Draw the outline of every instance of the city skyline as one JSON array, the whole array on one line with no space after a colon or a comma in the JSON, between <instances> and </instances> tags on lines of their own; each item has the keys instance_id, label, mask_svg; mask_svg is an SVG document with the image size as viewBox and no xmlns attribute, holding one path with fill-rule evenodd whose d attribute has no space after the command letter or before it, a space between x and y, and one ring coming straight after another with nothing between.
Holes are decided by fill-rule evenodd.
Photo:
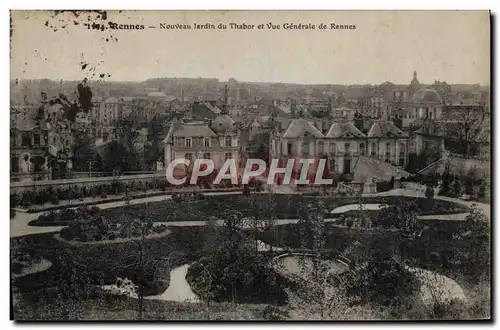
<instances>
[{"instance_id":1,"label":"city skyline","mask_svg":"<svg viewBox=\"0 0 500 330\"><path fill-rule=\"evenodd\" d=\"M421 84L432 84L436 79L451 84L473 84L490 85L490 25L488 11L440 11L436 12L414 11L377 12L363 11L327 12L332 21L356 25L356 30L330 31L290 30L270 31L212 30L196 31L164 30L157 28L139 31L121 30L94 31L85 27L86 17L65 13L57 15L47 12L12 11L11 79L42 79L78 81L96 74L93 80L99 80L99 74L104 74L104 81L133 82L166 77L179 77L188 78L209 77L225 81L232 78L242 82L281 83L309 85L326 84L351 85L380 84L387 81L397 84L408 84L416 70ZM120 13L108 10L106 22L153 24L164 22L193 24L197 22L247 22L256 24L271 21L311 23L318 25L325 20L325 12L257 12L246 11L232 12L173 12L151 11L144 12L124 11Z\"/></svg>"}]
</instances>

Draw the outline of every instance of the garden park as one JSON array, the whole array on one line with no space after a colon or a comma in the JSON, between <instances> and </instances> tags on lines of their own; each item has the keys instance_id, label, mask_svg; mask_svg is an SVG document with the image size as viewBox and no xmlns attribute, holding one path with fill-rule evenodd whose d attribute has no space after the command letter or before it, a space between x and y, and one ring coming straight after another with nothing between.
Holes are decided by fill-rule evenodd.
<instances>
[{"instance_id":1,"label":"garden park","mask_svg":"<svg viewBox=\"0 0 500 330\"><path fill-rule=\"evenodd\" d=\"M38 215L29 223L30 227L64 226L60 231L11 238L12 254L12 283L15 300L13 316L17 319L291 319L312 318L326 319L397 318L402 319L483 318L489 315L489 280L490 262L489 219L479 210L460 203L436 198L395 196L342 197L250 193L242 195L176 195L167 200L102 209L97 206L48 211ZM466 221L438 220L438 216L447 215L451 218L467 213ZM429 277L439 278L447 292Z\"/></svg>"}]
</instances>

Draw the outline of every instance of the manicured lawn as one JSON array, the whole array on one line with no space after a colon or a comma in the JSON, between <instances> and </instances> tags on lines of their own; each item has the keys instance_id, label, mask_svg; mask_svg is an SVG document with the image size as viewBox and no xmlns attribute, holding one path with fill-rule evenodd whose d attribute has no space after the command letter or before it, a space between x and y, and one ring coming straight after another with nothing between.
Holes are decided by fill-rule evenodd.
<instances>
[{"instance_id":1,"label":"manicured lawn","mask_svg":"<svg viewBox=\"0 0 500 330\"><path fill-rule=\"evenodd\" d=\"M265 194L253 194L249 196L237 195L227 196L223 195L213 196L207 196L200 198L175 198L171 200L152 202L145 204L134 204L121 207L99 210L100 214L113 221L120 222L144 217L146 215L155 222L186 221L195 221L206 220L212 217L219 217L224 210L233 209L242 212L244 216L252 216L263 219L268 217L269 196ZM301 203L311 199L321 199L329 211L341 206L352 204L358 204L359 200L354 197L319 197L295 195L284 195L278 194L273 197L275 201L273 212L278 219L293 219L298 217L297 213ZM466 213L467 209L464 205L442 200L428 200L424 198L418 198L402 196L390 196L388 197L367 197L363 199L365 204L394 204L403 201L414 201L420 210L421 215ZM31 222L30 225L48 226L61 225L67 225L72 219L57 219L53 216L45 216Z\"/></svg>"},{"instance_id":2,"label":"manicured lawn","mask_svg":"<svg viewBox=\"0 0 500 330\"><path fill-rule=\"evenodd\" d=\"M394 255L400 254L408 264L423 268L437 271L452 278L458 276L467 277L474 282L474 274L489 274L489 265L487 261L489 253L485 248L488 244L481 238L472 236L459 239L454 235L463 223L458 221L446 221L424 220L424 230L421 236L412 240L402 238L400 233L396 231L379 230L375 229L371 230L354 228L340 227L332 223L325 223L325 253L335 255L341 254L356 241L360 243L356 253L360 255L366 255L372 250L389 252ZM269 230L262 232L259 236L262 241L269 244L293 251L301 249L301 233L297 224L276 225L273 232Z\"/></svg>"},{"instance_id":3,"label":"manicured lawn","mask_svg":"<svg viewBox=\"0 0 500 330\"><path fill-rule=\"evenodd\" d=\"M136 241L109 244L73 245L54 238L54 233L34 235L11 239L11 244L27 253L35 251L51 262L52 266L47 270L39 273L27 275L13 280L12 283L19 292L31 292L52 287L59 287L62 283L70 285L81 282L97 284L113 284L117 277L126 277L135 280L140 271L144 271L146 282L146 288L145 295L153 295L161 293L168 287L170 271L178 266L196 260L202 244L200 237L203 231L201 227L178 228L170 227L171 234L166 236L146 240L143 247L144 257L140 262L140 247Z\"/></svg>"}]
</instances>

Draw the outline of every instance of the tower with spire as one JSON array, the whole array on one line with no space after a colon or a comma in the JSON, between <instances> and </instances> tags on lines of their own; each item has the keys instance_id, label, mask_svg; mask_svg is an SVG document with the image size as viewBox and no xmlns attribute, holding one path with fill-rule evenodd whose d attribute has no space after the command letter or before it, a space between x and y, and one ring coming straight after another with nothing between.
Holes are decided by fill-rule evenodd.
<instances>
[{"instance_id":1,"label":"tower with spire","mask_svg":"<svg viewBox=\"0 0 500 330\"><path fill-rule=\"evenodd\" d=\"M225 84L224 91L224 97L222 107L222 114L227 114L228 108L228 86L229 85Z\"/></svg>"},{"instance_id":2,"label":"tower with spire","mask_svg":"<svg viewBox=\"0 0 500 330\"><path fill-rule=\"evenodd\" d=\"M410 84L409 89L409 95L410 97L420 89L420 84L417 75L417 71L414 71L413 76L413 78Z\"/></svg>"},{"instance_id":3,"label":"tower with spire","mask_svg":"<svg viewBox=\"0 0 500 330\"><path fill-rule=\"evenodd\" d=\"M413 74L413 78L411 82L411 85L419 85L419 82L417 76L417 71L415 70Z\"/></svg>"}]
</instances>

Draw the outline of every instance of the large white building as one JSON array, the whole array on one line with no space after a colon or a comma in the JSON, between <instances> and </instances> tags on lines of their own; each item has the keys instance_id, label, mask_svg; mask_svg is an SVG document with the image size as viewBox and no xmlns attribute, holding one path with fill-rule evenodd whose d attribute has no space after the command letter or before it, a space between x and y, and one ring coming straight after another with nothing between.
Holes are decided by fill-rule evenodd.
<instances>
[{"instance_id":1,"label":"large white building","mask_svg":"<svg viewBox=\"0 0 500 330\"><path fill-rule=\"evenodd\" d=\"M241 156L240 132L235 123L228 115L220 115L211 122L197 121L199 122L180 121L174 120L171 125L164 141L164 147L165 153L164 158L166 166L175 159L180 158L185 158L191 160L198 158L205 159L211 159L215 163L215 168L219 168L228 159L235 159L237 164L240 162Z\"/></svg>"},{"instance_id":2,"label":"large white building","mask_svg":"<svg viewBox=\"0 0 500 330\"><path fill-rule=\"evenodd\" d=\"M284 130L275 133L271 140L271 153L278 157L286 159L295 158L327 158L328 171L343 174L352 174L359 156L370 157L402 168L407 164L408 152L408 142L409 136L395 125L392 121L381 120L373 122L367 134L365 134L350 121L336 121L332 123L324 130L312 121L301 118L291 120Z\"/></svg>"}]
</instances>

